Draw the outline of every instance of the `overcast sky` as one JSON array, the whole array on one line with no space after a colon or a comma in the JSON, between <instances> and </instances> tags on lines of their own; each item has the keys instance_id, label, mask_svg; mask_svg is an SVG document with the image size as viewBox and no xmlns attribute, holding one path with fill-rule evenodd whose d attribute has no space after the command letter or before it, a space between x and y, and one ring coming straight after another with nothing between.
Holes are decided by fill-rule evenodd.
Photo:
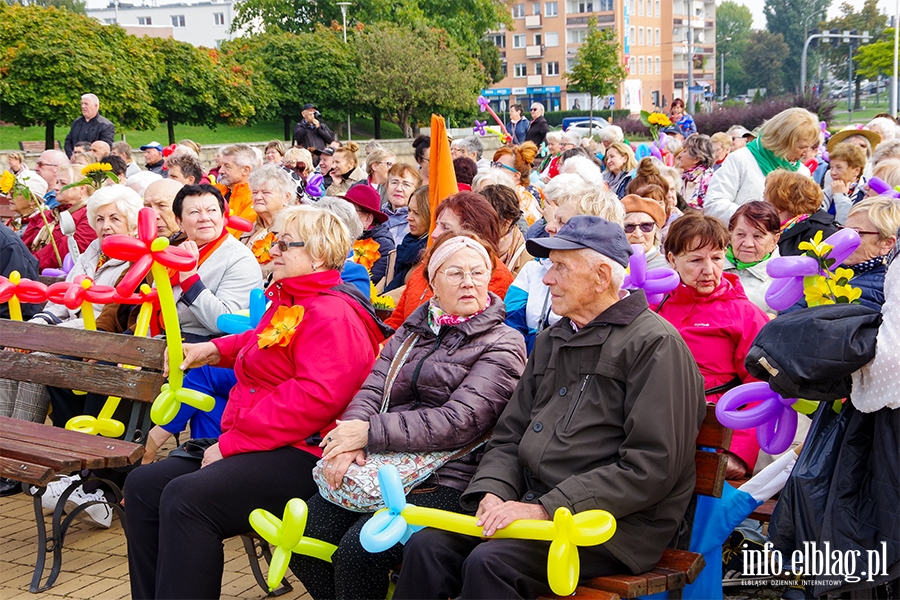
<instances>
[{"instance_id":1,"label":"overcast sky","mask_svg":"<svg viewBox=\"0 0 900 600\"><path fill-rule=\"evenodd\" d=\"M733 0L737 3L749 7L754 18L753 27L756 29L764 29L766 24L763 12L764 0ZM839 8L843 1L845 1L854 6L857 10L861 8L865 0L833 0L828 16L832 18L839 15ZM896 13L896 0L878 0L878 5L881 11L889 16ZM721 0L717 0L717 4L721 4Z\"/></svg>"}]
</instances>

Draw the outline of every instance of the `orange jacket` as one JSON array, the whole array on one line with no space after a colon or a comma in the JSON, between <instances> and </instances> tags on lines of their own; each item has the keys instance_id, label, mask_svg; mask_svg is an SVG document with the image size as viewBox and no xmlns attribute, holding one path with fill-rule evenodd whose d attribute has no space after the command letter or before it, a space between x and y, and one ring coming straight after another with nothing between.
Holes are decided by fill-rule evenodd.
<instances>
[{"instance_id":1,"label":"orange jacket","mask_svg":"<svg viewBox=\"0 0 900 600\"><path fill-rule=\"evenodd\" d=\"M258 216L253 209L252 193L247 182L237 184L230 189L222 184L215 184L227 201L231 211L231 215L244 218L254 224ZM229 228L227 229L235 238L240 239L244 232Z\"/></svg>"}]
</instances>

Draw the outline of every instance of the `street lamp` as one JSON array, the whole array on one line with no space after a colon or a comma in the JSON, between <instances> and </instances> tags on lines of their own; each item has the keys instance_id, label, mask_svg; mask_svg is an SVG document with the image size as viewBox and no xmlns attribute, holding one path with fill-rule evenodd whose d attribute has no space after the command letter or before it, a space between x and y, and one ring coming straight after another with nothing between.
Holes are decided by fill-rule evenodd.
<instances>
[{"instance_id":1,"label":"street lamp","mask_svg":"<svg viewBox=\"0 0 900 600\"><path fill-rule=\"evenodd\" d=\"M354 3L345 1L343 2L337 2L337 4L341 9L343 25L343 40L345 45L347 42L347 8ZM347 125L347 132L348 140L352 140L351 133L351 117L348 110Z\"/></svg>"},{"instance_id":2,"label":"street lamp","mask_svg":"<svg viewBox=\"0 0 900 600\"><path fill-rule=\"evenodd\" d=\"M721 76L720 97L724 103L725 95L724 67L725 55L726 57L729 53L723 51L721 54L721 61L720 68ZM730 37L725 37L721 42L728 42L733 39Z\"/></svg>"}]
</instances>

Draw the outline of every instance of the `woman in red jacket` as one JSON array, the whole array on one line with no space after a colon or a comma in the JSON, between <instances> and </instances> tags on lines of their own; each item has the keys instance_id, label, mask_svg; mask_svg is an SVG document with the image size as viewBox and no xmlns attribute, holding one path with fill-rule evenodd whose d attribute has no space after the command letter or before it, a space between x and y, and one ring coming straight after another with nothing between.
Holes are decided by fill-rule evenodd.
<instances>
[{"instance_id":1,"label":"woman in red jacket","mask_svg":"<svg viewBox=\"0 0 900 600\"><path fill-rule=\"evenodd\" d=\"M707 402L715 403L725 391L743 383L753 381L743 362L759 330L770 319L748 299L736 274L723 273L726 249L730 242L729 232L718 219L694 211L672 222L665 243L667 260L680 275L681 284L662 300L655 310L679 331L690 349L704 377ZM741 478L752 473L759 451L754 429L734 431L726 475L730 478Z\"/></svg>"},{"instance_id":2,"label":"woman in red jacket","mask_svg":"<svg viewBox=\"0 0 900 600\"><path fill-rule=\"evenodd\" d=\"M310 498L317 489L310 472L323 451L317 444L331 429L369 373L384 337L365 298L341 281L340 272L352 243L344 224L331 212L308 206L284 208L278 219L279 240L272 248L274 282L266 292L272 304L256 329L200 344L186 344L182 369L208 364L234 368L237 379L222 417L222 433L218 440L198 440L194 447L205 450L194 458L176 456L135 470L129 478L126 494L130 577L133 598L219 598L223 565L222 540L248 531L248 514L258 506L280 515L290 497Z\"/></svg>"}]
</instances>

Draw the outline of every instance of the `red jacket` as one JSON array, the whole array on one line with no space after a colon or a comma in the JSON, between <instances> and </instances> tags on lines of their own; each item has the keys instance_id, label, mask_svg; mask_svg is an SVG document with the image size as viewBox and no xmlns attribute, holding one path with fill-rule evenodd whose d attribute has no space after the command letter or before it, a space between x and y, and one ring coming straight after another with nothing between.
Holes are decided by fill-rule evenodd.
<instances>
[{"instance_id":1,"label":"red jacket","mask_svg":"<svg viewBox=\"0 0 900 600\"><path fill-rule=\"evenodd\" d=\"M91 242L97 238L96 232L90 224L87 218L87 208L85 206L71 213L76 227L74 238L80 251L84 252ZM40 214L36 213L31 217L23 220L25 227L22 237L23 242L30 248L33 242L45 224ZM32 252L39 259L39 271L49 268L61 268L52 244L48 242L43 248ZM53 230L53 236L60 254L60 258L64 259L69 254L67 237L63 234L57 222ZM49 223L53 224L56 218L49 209L45 214Z\"/></svg>"},{"instance_id":2,"label":"red jacket","mask_svg":"<svg viewBox=\"0 0 900 600\"><path fill-rule=\"evenodd\" d=\"M728 382L738 376L743 383L758 381L749 374L743 362L758 332L769 320L765 313L748 300L737 275L723 272L720 284L710 295L701 295L694 288L681 284L669 296L656 311L671 323L681 334L698 364L705 381L705 389L710 389ZM742 459L752 471L756 462L759 450L754 429L734 431L731 451ZM722 394L707 395L707 402L716 403Z\"/></svg>"},{"instance_id":3,"label":"red jacket","mask_svg":"<svg viewBox=\"0 0 900 600\"><path fill-rule=\"evenodd\" d=\"M383 336L370 315L351 296L329 290L342 282L338 271L327 271L287 279L271 285L265 293L272 303L256 330L212 340L222 355L218 366L234 368L237 382L230 394L222 419L219 446L224 457L249 452L271 450L290 445L320 457L323 450L308 438L331 430L367 377L376 359ZM275 346L259 349L257 336L270 322L276 309L283 305L302 305L306 312L287 347Z\"/></svg>"}]
</instances>

